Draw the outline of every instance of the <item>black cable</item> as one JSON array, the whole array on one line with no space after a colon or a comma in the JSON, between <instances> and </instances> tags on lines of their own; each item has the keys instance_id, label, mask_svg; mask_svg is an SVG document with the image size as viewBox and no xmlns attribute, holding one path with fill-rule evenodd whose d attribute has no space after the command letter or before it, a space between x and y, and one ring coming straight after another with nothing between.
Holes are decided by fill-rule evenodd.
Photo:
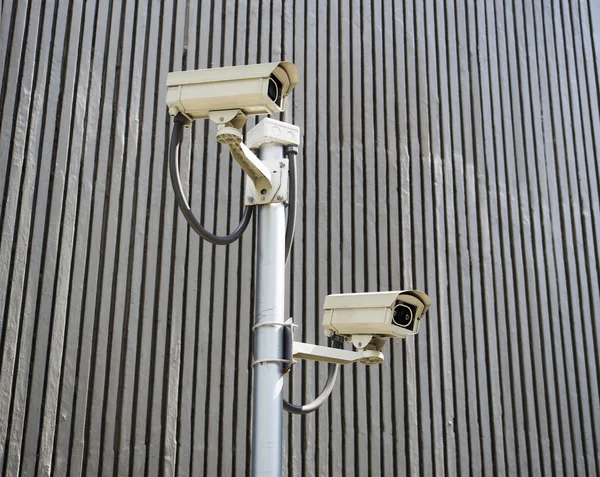
<instances>
[{"instance_id":1,"label":"black cable","mask_svg":"<svg viewBox=\"0 0 600 477\"><path fill-rule=\"evenodd\" d=\"M329 365L329 371L326 383L318 397L308 404L300 405L295 405L283 399L283 409L293 414L304 415L314 411L327 401L334 387L339 369L340 364ZM343 341L333 340L333 348L341 349L343 345Z\"/></svg>"},{"instance_id":2,"label":"black cable","mask_svg":"<svg viewBox=\"0 0 600 477\"><path fill-rule=\"evenodd\" d=\"M286 260L286 264L290 256L292 248L296 222L296 189L297 185L296 166L296 157L298 150L295 146L286 148L289 165L289 205L287 219L285 240ZM283 399L283 409L293 414L305 415L316 410L327 401L334 387L339 369L339 364L334 364L329 366L329 370L326 383L318 397L310 403L302 405L295 405ZM343 341L333 340L333 348L341 349L343 345Z\"/></svg>"},{"instance_id":3,"label":"black cable","mask_svg":"<svg viewBox=\"0 0 600 477\"><path fill-rule=\"evenodd\" d=\"M296 156L299 150L295 147L287 147L286 152L289 164L289 179L288 183L289 187L289 193L286 229L285 239L286 263L289 259L291 252L295 232L296 220L296 189L297 185L296 166Z\"/></svg>"},{"instance_id":4,"label":"black cable","mask_svg":"<svg viewBox=\"0 0 600 477\"><path fill-rule=\"evenodd\" d=\"M169 154L169 162L170 176L175 196L176 203L186 219L190 227L203 239L217 245L228 245L239 239L246 229L254 211L254 207L245 207L240 223L232 233L226 236L218 236L206 230L193 214L183 193L179 170L179 149L182 141L184 124L189 120L179 113L174 119L174 125L171 138Z\"/></svg>"}]
</instances>

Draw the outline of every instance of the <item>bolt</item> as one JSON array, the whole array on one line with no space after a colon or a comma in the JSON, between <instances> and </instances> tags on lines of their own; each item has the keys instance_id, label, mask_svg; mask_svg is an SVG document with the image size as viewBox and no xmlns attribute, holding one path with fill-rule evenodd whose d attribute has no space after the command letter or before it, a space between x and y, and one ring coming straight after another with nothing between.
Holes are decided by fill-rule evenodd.
<instances>
[{"instance_id":1,"label":"bolt","mask_svg":"<svg viewBox=\"0 0 600 477\"><path fill-rule=\"evenodd\" d=\"M262 195L266 195L267 191L266 189L262 189L261 192Z\"/></svg>"},{"instance_id":2,"label":"bolt","mask_svg":"<svg viewBox=\"0 0 600 477\"><path fill-rule=\"evenodd\" d=\"M358 346L359 348L362 347L362 342L358 342Z\"/></svg>"},{"instance_id":3,"label":"bolt","mask_svg":"<svg viewBox=\"0 0 600 477\"><path fill-rule=\"evenodd\" d=\"M252 196L248 196L247 198L247 202L249 203L253 203L254 202L254 198Z\"/></svg>"},{"instance_id":4,"label":"bolt","mask_svg":"<svg viewBox=\"0 0 600 477\"><path fill-rule=\"evenodd\" d=\"M282 201L283 200L283 196L279 195L275 198L279 201Z\"/></svg>"},{"instance_id":5,"label":"bolt","mask_svg":"<svg viewBox=\"0 0 600 477\"><path fill-rule=\"evenodd\" d=\"M220 117L220 122L224 122L224 117Z\"/></svg>"},{"instance_id":6,"label":"bolt","mask_svg":"<svg viewBox=\"0 0 600 477\"><path fill-rule=\"evenodd\" d=\"M279 165L280 168L284 168L285 167L285 163L284 162L280 162Z\"/></svg>"}]
</instances>

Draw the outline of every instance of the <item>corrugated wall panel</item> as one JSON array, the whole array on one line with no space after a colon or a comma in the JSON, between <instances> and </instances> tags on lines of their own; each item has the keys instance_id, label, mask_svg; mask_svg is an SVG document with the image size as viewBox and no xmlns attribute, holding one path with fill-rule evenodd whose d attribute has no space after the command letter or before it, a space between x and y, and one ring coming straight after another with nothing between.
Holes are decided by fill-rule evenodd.
<instances>
[{"instance_id":1,"label":"corrugated wall panel","mask_svg":"<svg viewBox=\"0 0 600 477\"><path fill-rule=\"evenodd\" d=\"M249 475L251 462L251 332L254 303L254 224L239 242L223 249L199 240L176 210L165 161L171 126L164 103L167 71L289 59L298 65L302 78L282 118L299 125L304 135L299 174L299 213L295 244L288 268L288 313L296 318L302 340L326 344L320 325L320 307L327 293L408 288L426 289L435 302L417 338L387 343L384 366L344 366L329 403L313 415L284 419L284 475L598 475L600 471L600 187L600 75L600 8L592 1L463 1L217 2L213 1L115 2L47 0L42 2L0 2L0 151L0 434L2 475ZM181 172L193 208L209 229L233 230L241 213L242 173L214 139L215 126L199 122L184 137ZM309 401L326 381L327 366L301 362L286 380L286 394L294 402Z\"/></svg>"}]
</instances>

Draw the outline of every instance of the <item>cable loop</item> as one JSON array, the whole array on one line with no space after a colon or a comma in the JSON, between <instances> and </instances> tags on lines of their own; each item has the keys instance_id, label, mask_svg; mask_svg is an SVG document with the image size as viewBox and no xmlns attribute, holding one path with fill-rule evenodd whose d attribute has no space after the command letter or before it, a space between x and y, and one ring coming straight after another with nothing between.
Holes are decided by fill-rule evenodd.
<instances>
[{"instance_id":1,"label":"cable loop","mask_svg":"<svg viewBox=\"0 0 600 477\"><path fill-rule=\"evenodd\" d=\"M205 229L195 216L192 211L183 192L179 169L179 151L183 136L183 126L189 124L189 119L180 113L174 117L174 125L171 138L169 154L169 164L170 176L175 197L175 201L183 214L190 227L203 239L211 243L218 245L228 245L239 239L246 229L254 212L254 207L245 207L240 223L231 234L224 236L219 236L212 233Z\"/></svg>"},{"instance_id":2,"label":"cable loop","mask_svg":"<svg viewBox=\"0 0 600 477\"><path fill-rule=\"evenodd\" d=\"M339 369L340 364L330 364L328 376L326 383L318 397L310 403L302 405L296 405L289 402L284 399L283 402L283 409L292 414L304 415L312 412L316 410L327 401L334 387ZM333 348L341 349L343 345L343 341L333 340Z\"/></svg>"}]
</instances>

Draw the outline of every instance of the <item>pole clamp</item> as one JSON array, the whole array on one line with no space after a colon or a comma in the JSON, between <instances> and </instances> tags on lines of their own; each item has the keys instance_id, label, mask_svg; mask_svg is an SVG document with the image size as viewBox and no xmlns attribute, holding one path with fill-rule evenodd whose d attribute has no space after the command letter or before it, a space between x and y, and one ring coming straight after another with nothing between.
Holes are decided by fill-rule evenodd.
<instances>
[{"instance_id":1,"label":"pole clamp","mask_svg":"<svg viewBox=\"0 0 600 477\"><path fill-rule=\"evenodd\" d=\"M296 362L293 358L293 328L298 327L293 322L292 317L283 323L272 321L259 322L252 327L253 331L262 327L283 327L283 357L277 358L266 358L252 361L252 367L258 364L269 363L281 363L283 374L288 373Z\"/></svg>"}]
</instances>

